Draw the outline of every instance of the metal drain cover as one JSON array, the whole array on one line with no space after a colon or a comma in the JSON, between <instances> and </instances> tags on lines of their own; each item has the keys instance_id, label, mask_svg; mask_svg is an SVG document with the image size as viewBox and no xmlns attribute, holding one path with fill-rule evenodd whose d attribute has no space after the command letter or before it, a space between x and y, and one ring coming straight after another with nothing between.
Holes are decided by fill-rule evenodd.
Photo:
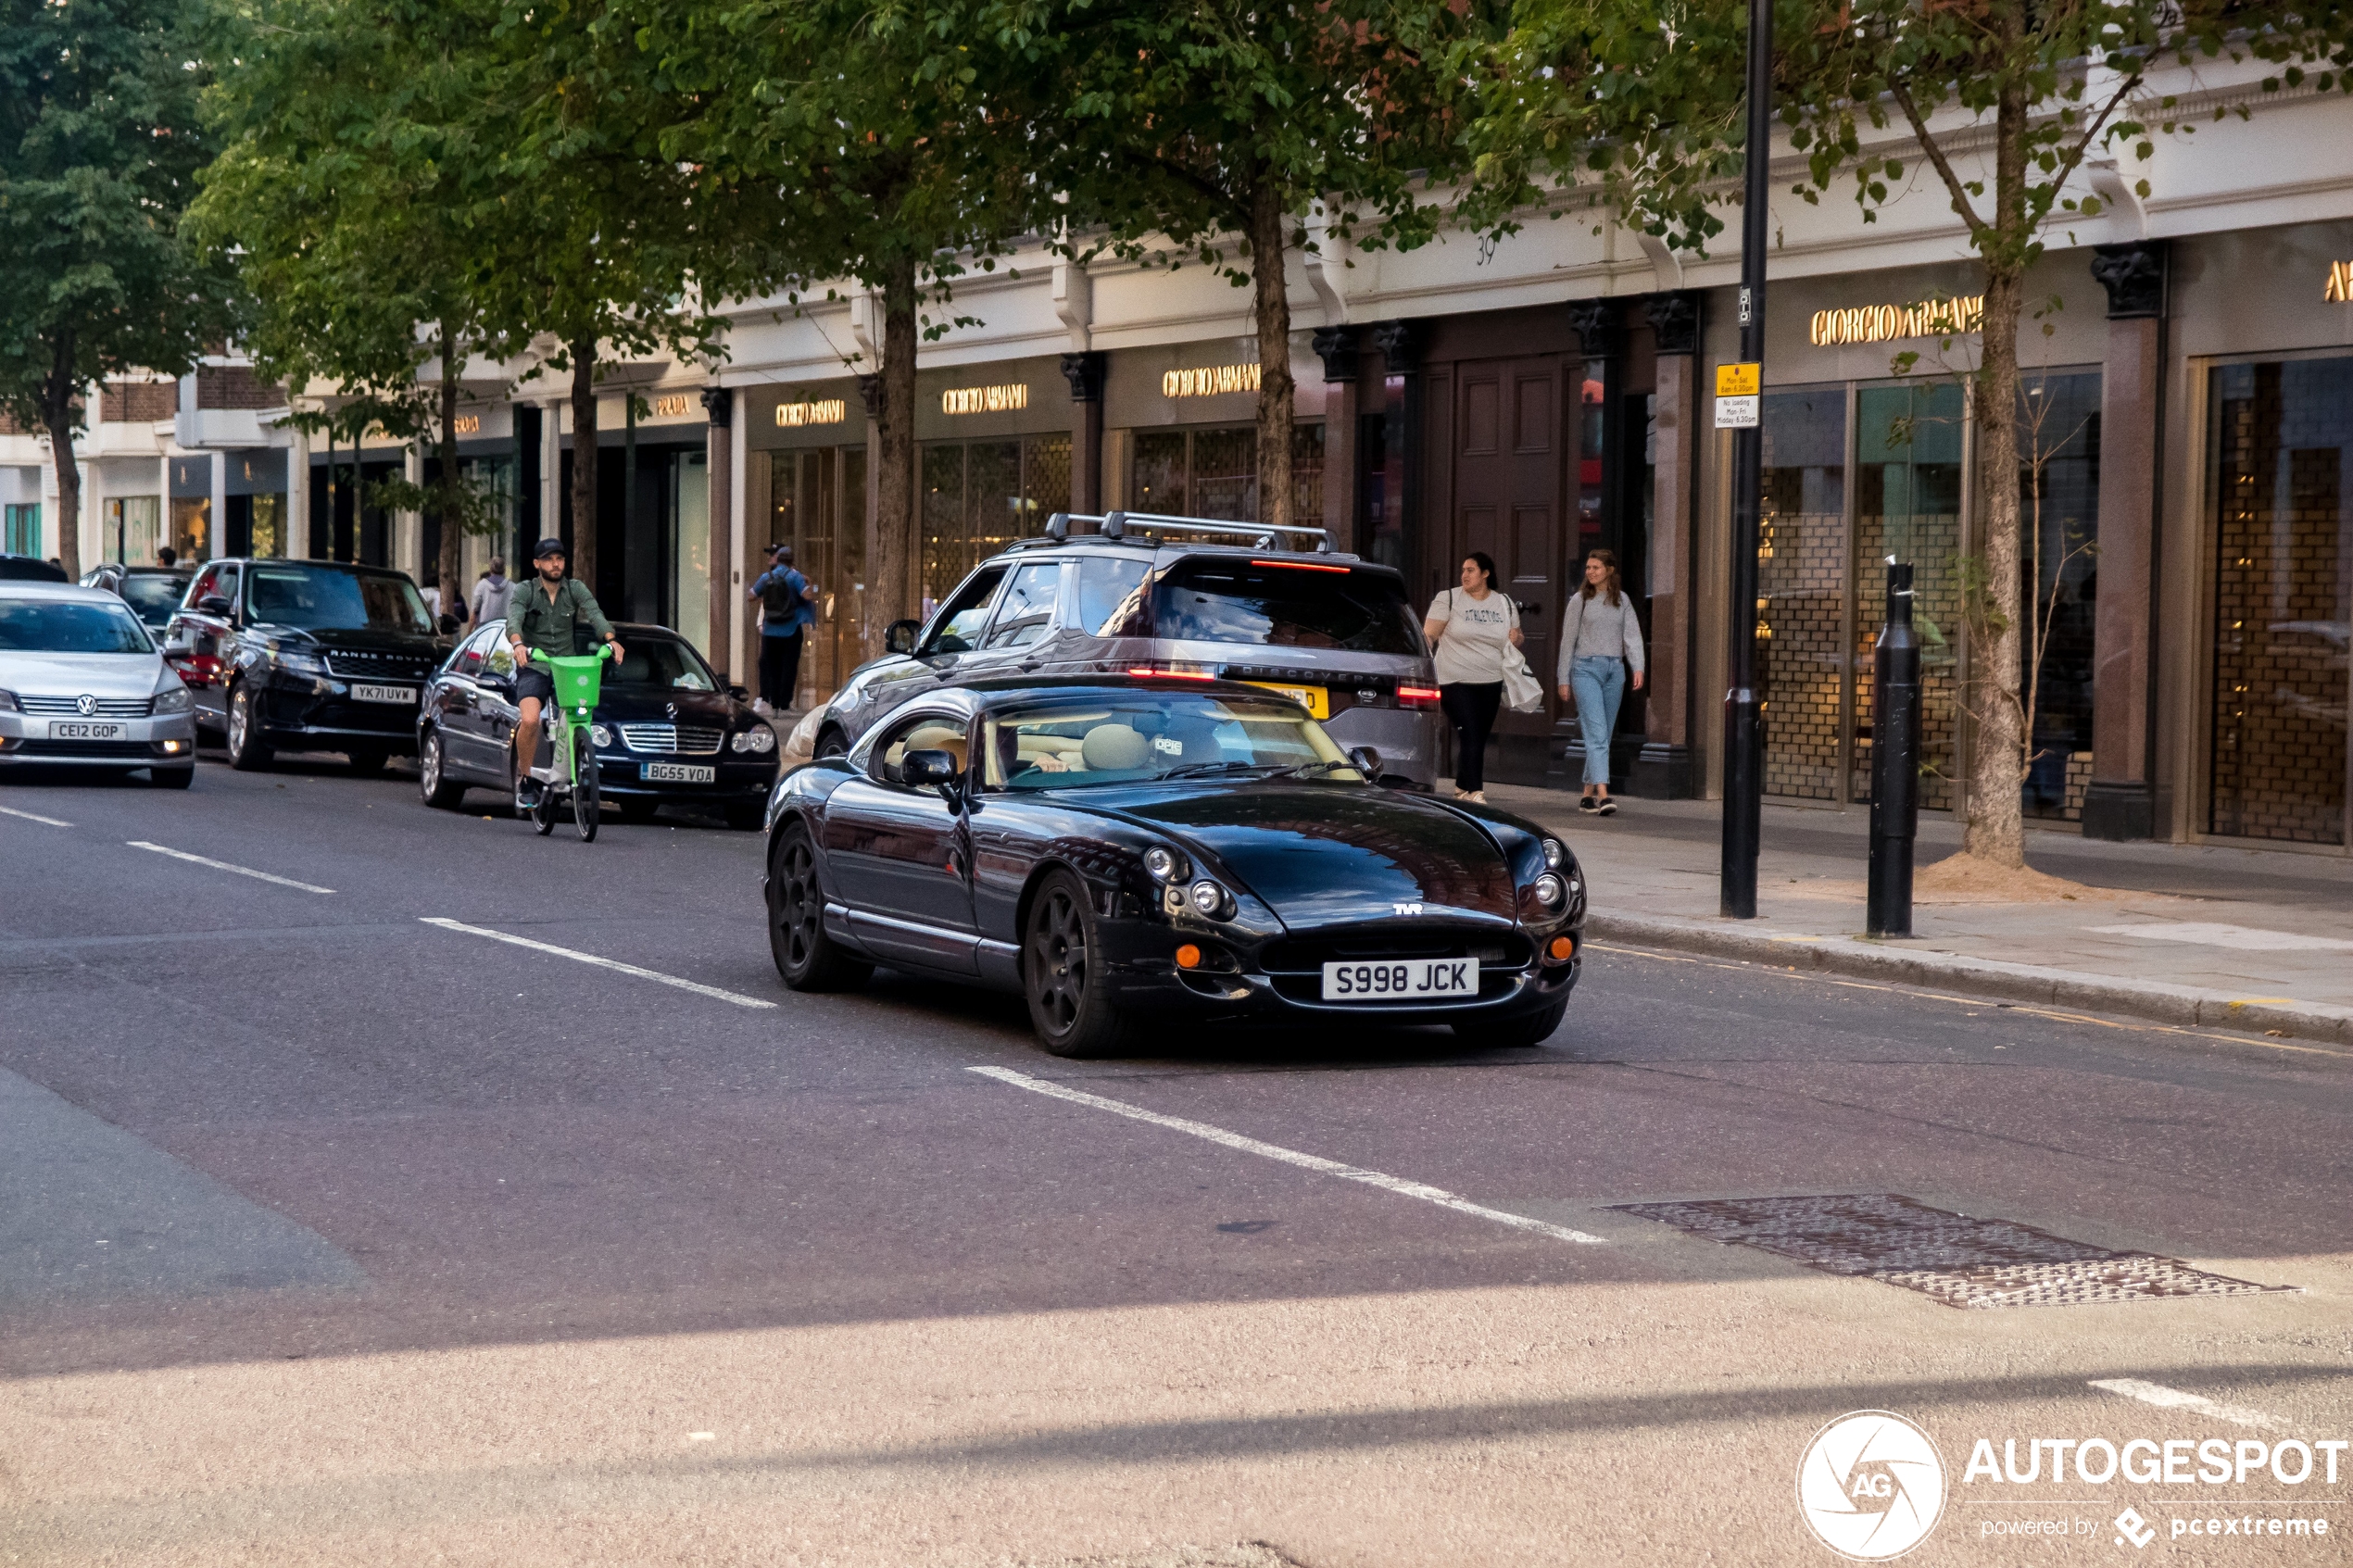
<instances>
[{"instance_id":1,"label":"metal drain cover","mask_svg":"<svg viewBox=\"0 0 2353 1568\"><path fill-rule=\"evenodd\" d=\"M1758 1248L1834 1274L1866 1276L1919 1292L1950 1306L1968 1309L2114 1302L2196 1296L2233 1296L2296 1289L2231 1279L2152 1254L2108 1251L2013 1222L1971 1217L1931 1208L1907 1197L1889 1194L1773 1198L1623 1205L1617 1209L1720 1242Z\"/></svg>"}]
</instances>

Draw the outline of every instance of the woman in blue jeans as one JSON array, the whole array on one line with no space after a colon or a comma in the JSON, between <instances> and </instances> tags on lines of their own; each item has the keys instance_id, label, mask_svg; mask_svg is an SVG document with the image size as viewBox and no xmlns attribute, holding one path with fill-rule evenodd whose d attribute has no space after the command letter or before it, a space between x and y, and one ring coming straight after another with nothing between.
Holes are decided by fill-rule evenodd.
<instances>
[{"instance_id":1,"label":"woman in blue jeans","mask_svg":"<svg viewBox=\"0 0 2353 1568\"><path fill-rule=\"evenodd\" d=\"M1617 808L1608 794L1610 748L1629 668L1633 688L1640 691L1644 682L1644 648L1634 606L1622 590L1617 558L1611 550L1593 550L1586 560L1583 584L1569 599L1564 621L1558 671L1559 697L1574 706L1584 746L1582 812L1612 816Z\"/></svg>"}]
</instances>

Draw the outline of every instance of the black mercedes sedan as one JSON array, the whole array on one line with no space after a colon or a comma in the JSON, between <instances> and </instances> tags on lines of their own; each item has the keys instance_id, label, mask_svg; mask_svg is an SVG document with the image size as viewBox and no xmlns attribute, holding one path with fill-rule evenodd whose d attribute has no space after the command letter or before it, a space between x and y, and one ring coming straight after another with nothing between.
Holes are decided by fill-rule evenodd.
<instances>
[{"instance_id":1,"label":"black mercedes sedan","mask_svg":"<svg viewBox=\"0 0 2353 1568\"><path fill-rule=\"evenodd\" d=\"M1579 864L1558 837L1500 810L1379 786L1378 756L1341 749L1299 703L1256 685L1173 677L984 681L926 692L872 730L845 756L817 759L786 774L771 803L765 891L774 959L787 985L804 992L857 986L877 964L1023 994L1045 1048L1064 1057L1116 1051L1146 1017L1201 1031L1232 1020L1450 1024L1466 1041L1505 1047L1540 1045L1559 1026L1580 968L1585 892Z\"/></svg>"},{"instance_id":2,"label":"black mercedes sedan","mask_svg":"<svg viewBox=\"0 0 2353 1568\"><path fill-rule=\"evenodd\" d=\"M604 668L591 736L598 759L600 797L630 821L648 820L665 804L717 809L736 829L757 829L779 770L775 733L750 707L741 689L726 686L688 640L665 627L621 622L614 627L625 658ZM415 737L422 793L428 806L455 809L470 786L513 794L511 735L519 714L513 689L513 661L503 621L487 622L461 642L427 686Z\"/></svg>"},{"instance_id":3,"label":"black mercedes sedan","mask_svg":"<svg viewBox=\"0 0 2353 1568\"><path fill-rule=\"evenodd\" d=\"M244 771L267 767L279 749L343 752L356 771L378 772L391 755L412 746L421 692L450 640L434 633L420 592L404 572L356 564L265 558L230 558L204 562L166 630L164 653L195 697L197 726L223 734L231 765Z\"/></svg>"}]
</instances>

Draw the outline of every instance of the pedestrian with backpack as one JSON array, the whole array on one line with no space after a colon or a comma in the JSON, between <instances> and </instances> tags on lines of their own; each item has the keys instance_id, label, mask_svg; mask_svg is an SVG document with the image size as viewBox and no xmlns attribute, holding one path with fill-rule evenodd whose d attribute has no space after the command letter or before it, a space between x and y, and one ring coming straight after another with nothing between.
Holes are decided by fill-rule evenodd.
<instances>
[{"instance_id":1,"label":"pedestrian with backpack","mask_svg":"<svg viewBox=\"0 0 2353 1568\"><path fill-rule=\"evenodd\" d=\"M762 605L759 661L760 689L754 711L768 716L790 709L798 688L798 673L806 628L815 623L818 591L793 566L794 551L789 544L776 544L770 550L771 567L751 584L748 597Z\"/></svg>"}]
</instances>

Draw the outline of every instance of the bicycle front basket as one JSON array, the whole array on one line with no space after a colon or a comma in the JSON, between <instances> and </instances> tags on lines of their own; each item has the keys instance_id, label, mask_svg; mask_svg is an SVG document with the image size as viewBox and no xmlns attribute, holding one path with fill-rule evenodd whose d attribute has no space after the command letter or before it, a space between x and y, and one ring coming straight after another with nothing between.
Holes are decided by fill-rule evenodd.
<instances>
[{"instance_id":1,"label":"bicycle front basket","mask_svg":"<svg viewBox=\"0 0 2353 1568\"><path fill-rule=\"evenodd\" d=\"M599 657L550 657L546 661L550 670L557 703L563 708L594 708L599 698L602 660Z\"/></svg>"}]
</instances>

